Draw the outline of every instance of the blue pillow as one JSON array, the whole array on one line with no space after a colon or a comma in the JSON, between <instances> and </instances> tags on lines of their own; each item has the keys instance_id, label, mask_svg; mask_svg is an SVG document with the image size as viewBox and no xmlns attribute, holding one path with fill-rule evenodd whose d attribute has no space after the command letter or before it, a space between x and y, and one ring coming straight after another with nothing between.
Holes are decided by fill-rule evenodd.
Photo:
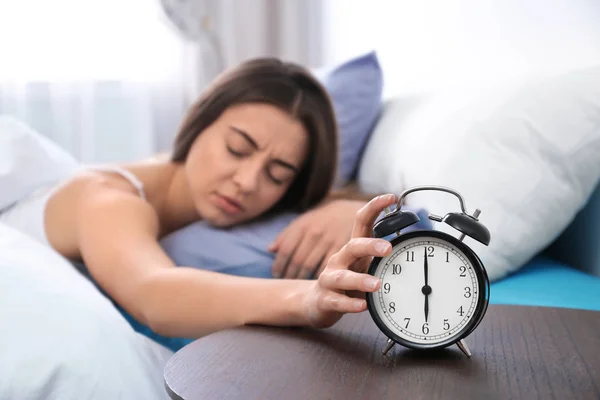
<instances>
[{"instance_id":1,"label":"blue pillow","mask_svg":"<svg viewBox=\"0 0 600 400\"><path fill-rule=\"evenodd\" d=\"M314 71L314 75L324 86L332 99L340 134L339 163L339 168L336 186L343 186L354 178L364 149L380 113L382 105L383 74L375 52L370 52L331 67L327 67Z\"/></svg>"},{"instance_id":2,"label":"blue pillow","mask_svg":"<svg viewBox=\"0 0 600 400\"><path fill-rule=\"evenodd\" d=\"M164 237L161 241L162 247L178 266L194 267L217 272L241 276L265 278L272 278L271 269L275 256L267 250L268 246L286 226L296 218L299 214L291 213L283 213L264 220L241 225L226 229L213 227L203 221L193 223ZM425 209L414 210L420 218L420 222L406 229L407 232L412 230L433 228Z\"/></svg>"},{"instance_id":3,"label":"blue pillow","mask_svg":"<svg viewBox=\"0 0 600 400\"><path fill-rule=\"evenodd\" d=\"M277 236L298 214L292 213L283 213L267 219L225 229L213 227L203 221L193 223L168 235L161 240L162 247L176 264L182 266L197 267L202 269L235 275L267 278L272 276L270 271L275 256L267 250L268 246Z\"/></svg>"}]
</instances>

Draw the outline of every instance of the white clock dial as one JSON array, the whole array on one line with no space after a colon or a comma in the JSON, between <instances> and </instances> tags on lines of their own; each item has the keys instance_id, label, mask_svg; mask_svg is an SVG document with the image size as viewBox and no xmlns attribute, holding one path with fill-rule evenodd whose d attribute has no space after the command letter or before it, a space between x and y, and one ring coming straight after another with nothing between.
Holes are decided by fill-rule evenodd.
<instances>
[{"instance_id":1,"label":"white clock dial","mask_svg":"<svg viewBox=\"0 0 600 400\"><path fill-rule=\"evenodd\" d=\"M372 306L383 324L392 332L405 341L422 345L434 344L450 340L462 331L473 317L476 310L480 290L476 272L471 262L461 250L447 241L424 234L398 243L394 246L390 255L382 258L373 274L382 280L381 288L372 295Z\"/></svg>"}]
</instances>

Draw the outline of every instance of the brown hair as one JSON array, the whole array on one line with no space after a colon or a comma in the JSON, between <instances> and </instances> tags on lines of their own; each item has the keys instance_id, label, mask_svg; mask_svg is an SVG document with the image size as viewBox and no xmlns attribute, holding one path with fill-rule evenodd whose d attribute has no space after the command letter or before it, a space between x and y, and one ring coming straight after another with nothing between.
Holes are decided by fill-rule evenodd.
<instances>
[{"instance_id":1,"label":"brown hair","mask_svg":"<svg viewBox=\"0 0 600 400\"><path fill-rule=\"evenodd\" d=\"M185 117L175 140L171 161L180 163L185 161L192 145L199 134L214 122L228 107L243 103L266 103L277 107L287 112L302 123L309 135L309 147L307 159L298 175L282 199L270 211L288 210L303 211L317 204L325 198L332 186L336 175L338 147L338 130L333 105L325 88L304 68L294 63L284 62L274 58L257 58L245 62L219 76L213 84L192 106Z\"/></svg>"}]
</instances>

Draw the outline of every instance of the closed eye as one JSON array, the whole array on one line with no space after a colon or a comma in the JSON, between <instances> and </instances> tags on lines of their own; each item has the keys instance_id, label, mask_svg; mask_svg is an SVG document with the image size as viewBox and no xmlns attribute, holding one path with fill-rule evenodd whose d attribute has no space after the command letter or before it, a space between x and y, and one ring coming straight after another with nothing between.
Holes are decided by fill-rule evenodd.
<instances>
[{"instance_id":1,"label":"closed eye","mask_svg":"<svg viewBox=\"0 0 600 400\"><path fill-rule=\"evenodd\" d=\"M248 155L248 154L234 150L234 149L228 146L227 145L227 149L229 153L238 158L240 158Z\"/></svg>"},{"instance_id":2,"label":"closed eye","mask_svg":"<svg viewBox=\"0 0 600 400\"><path fill-rule=\"evenodd\" d=\"M240 152L228 146L226 146L228 152L232 155L237 158L241 158L245 157L249 155L248 153ZM284 180L279 179L274 176L270 171L268 168L264 171L269 179L273 182L278 185L284 184Z\"/></svg>"},{"instance_id":3,"label":"closed eye","mask_svg":"<svg viewBox=\"0 0 600 400\"><path fill-rule=\"evenodd\" d=\"M268 171L267 172L267 176L268 176L270 180L272 180L275 184L280 185L284 183L284 181L276 178Z\"/></svg>"}]
</instances>

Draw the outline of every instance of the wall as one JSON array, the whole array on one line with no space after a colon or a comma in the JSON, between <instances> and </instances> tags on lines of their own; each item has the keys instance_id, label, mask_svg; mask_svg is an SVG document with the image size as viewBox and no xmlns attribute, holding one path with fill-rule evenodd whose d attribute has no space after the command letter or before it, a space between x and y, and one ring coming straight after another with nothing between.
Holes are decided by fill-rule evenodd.
<instances>
[{"instance_id":1,"label":"wall","mask_svg":"<svg viewBox=\"0 0 600 400\"><path fill-rule=\"evenodd\" d=\"M510 77L523 73L550 72L574 66L600 62L600 2L596 0L461 0L445 1L421 0L417 1L399 0L325 0L324 62L331 63L373 48L378 51L386 75L385 96L401 93L425 90L454 81L463 81L475 84L502 76Z\"/></svg>"}]
</instances>

